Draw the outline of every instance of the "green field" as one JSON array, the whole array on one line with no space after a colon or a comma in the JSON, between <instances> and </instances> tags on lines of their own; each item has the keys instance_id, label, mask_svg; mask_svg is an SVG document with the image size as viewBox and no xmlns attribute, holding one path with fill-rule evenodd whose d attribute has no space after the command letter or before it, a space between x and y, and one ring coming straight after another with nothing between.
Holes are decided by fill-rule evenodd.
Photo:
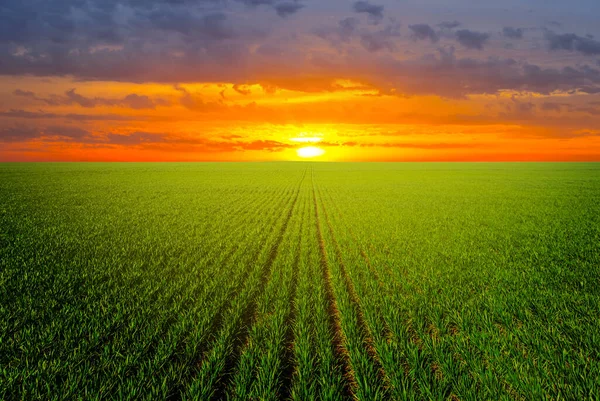
<instances>
[{"instance_id":1,"label":"green field","mask_svg":"<svg viewBox=\"0 0 600 401\"><path fill-rule=\"evenodd\" d=\"M249 400L490 400L599 399L600 393L600 163L287 163L0 164L0 400L93 400L97 399L194 400L226 399Z\"/></svg>"}]
</instances>

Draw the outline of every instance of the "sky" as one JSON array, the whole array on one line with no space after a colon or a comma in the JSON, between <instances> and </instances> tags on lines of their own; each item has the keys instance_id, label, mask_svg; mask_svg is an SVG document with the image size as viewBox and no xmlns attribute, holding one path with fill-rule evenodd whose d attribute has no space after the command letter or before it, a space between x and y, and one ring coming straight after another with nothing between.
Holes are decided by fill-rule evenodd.
<instances>
[{"instance_id":1,"label":"sky","mask_svg":"<svg viewBox=\"0 0 600 401\"><path fill-rule=\"evenodd\" d=\"M600 161L600 2L596 0L502 0L429 0L1 0L0 5L0 161L244 161L279 160L370 161Z\"/></svg>"}]
</instances>

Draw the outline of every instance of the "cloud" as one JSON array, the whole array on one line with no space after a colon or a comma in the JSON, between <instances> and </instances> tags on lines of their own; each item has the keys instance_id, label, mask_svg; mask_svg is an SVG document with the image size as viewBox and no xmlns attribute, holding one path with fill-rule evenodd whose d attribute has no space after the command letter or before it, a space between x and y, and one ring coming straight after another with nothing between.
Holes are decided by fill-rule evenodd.
<instances>
[{"instance_id":1,"label":"cloud","mask_svg":"<svg viewBox=\"0 0 600 401\"><path fill-rule=\"evenodd\" d=\"M351 17L347 17L338 22L337 26L333 27L327 26L316 29L315 34L321 38L329 41L333 46L338 47L343 43L349 43L352 39L358 33L360 22L357 18Z\"/></svg>"},{"instance_id":2,"label":"cloud","mask_svg":"<svg viewBox=\"0 0 600 401\"><path fill-rule=\"evenodd\" d=\"M108 145L121 145L130 146L153 143L164 143L169 141L169 135L162 133L134 132L125 134L121 133L93 133L87 130L77 127L66 125L52 125L42 128L17 126L0 130L0 141L7 142L26 142L32 140L38 140L46 142L67 142L85 144Z\"/></svg>"},{"instance_id":3,"label":"cloud","mask_svg":"<svg viewBox=\"0 0 600 401\"><path fill-rule=\"evenodd\" d=\"M381 28L373 26L361 26L360 22L357 18L349 17L339 21L337 27L326 27L319 29L315 32L317 36L327 40L335 47L339 48L343 44L350 44L353 39L358 39L363 48L369 52L377 52L383 50L392 51L396 49L395 40L401 36L400 31L401 26L398 22L392 21Z\"/></svg>"},{"instance_id":4,"label":"cloud","mask_svg":"<svg viewBox=\"0 0 600 401\"><path fill-rule=\"evenodd\" d=\"M93 142L91 135L88 131L78 127L68 126L50 126L41 132L42 136L49 137L54 137L58 138L63 141L72 141L85 143L86 142Z\"/></svg>"},{"instance_id":5,"label":"cloud","mask_svg":"<svg viewBox=\"0 0 600 401\"><path fill-rule=\"evenodd\" d=\"M158 98L156 99L152 99L146 95L130 94L122 99L120 104L130 108L138 110L143 109L155 109L157 105L163 106L167 106L171 104L166 100Z\"/></svg>"},{"instance_id":6,"label":"cloud","mask_svg":"<svg viewBox=\"0 0 600 401\"><path fill-rule=\"evenodd\" d=\"M531 113L535 110L537 106L533 103L532 102L528 102L514 101L513 99L514 103L513 107L509 107L510 110L512 110L514 106L514 111L519 114L527 114Z\"/></svg>"},{"instance_id":7,"label":"cloud","mask_svg":"<svg viewBox=\"0 0 600 401\"><path fill-rule=\"evenodd\" d=\"M88 130L68 125L52 125L40 128L32 126L17 125L13 126L0 128L0 143L26 143L34 140L48 143L63 142L90 145L97 147L111 147L115 146L136 147L150 147L161 144L163 150L178 150L187 152L191 150L201 152L232 152L257 151L278 152L286 149L299 147L299 145L272 140L244 140L238 135L223 136L219 139L209 138L199 135L187 135L158 132L135 131L126 133L108 132L92 132Z\"/></svg>"},{"instance_id":8,"label":"cloud","mask_svg":"<svg viewBox=\"0 0 600 401\"><path fill-rule=\"evenodd\" d=\"M86 143L93 142L93 138L89 132L81 128L72 126L60 126L52 125L41 129L33 126L14 125L10 127L5 127L0 130L0 142L8 143L23 142L34 140L38 140L72 142Z\"/></svg>"},{"instance_id":9,"label":"cloud","mask_svg":"<svg viewBox=\"0 0 600 401\"><path fill-rule=\"evenodd\" d=\"M562 104L553 102L545 102L541 104L541 109L545 111L556 111L558 112L562 110Z\"/></svg>"},{"instance_id":10,"label":"cloud","mask_svg":"<svg viewBox=\"0 0 600 401\"><path fill-rule=\"evenodd\" d=\"M339 30L340 36L342 40L347 39L354 33L359 23L358 19L350 17L340 20L338 26L339 24Z\"/></svg>"},{"instance_id":11,"label":"cloud","mask_svg":"<svg viewBox=\"0 0 600 401\"><path fill-rule=\"evenodd\" d=\"M433 29L430 25L426 24L417 24L413 25L409 25L409 29L413 32L412 37L416 40L425 40L429 39L432 43L436 43L439 41L439 37L437 33Z\"/></svg>"},{"instance_id":12,"label":"cloud","mask_svg":"<svg viewBox=\"0 0 600 401\"><path fill-rule=\"evenodd\" d=\"M0 143L26 143L34 140L48 143L61 142L75 143L103 147L123 146L128 147L152 147L158 145L163 149L202 152L234 152L255 151L278 152L303 146L302 144L289 143L273 140L244 140L240 135L227 135L216 138L208 138L201 136L173 134L158 132L135 131L127 133L103 132L93 133L87 130L70 126L65 125L61 126L50 126L43 128L16 126L0 129ZM406 142L385 142L381 143L346 141L337 142L323 141L318 144L323 147L371 147L394 148L433 149L448 149L471 148L480 146L472 143L428 143Z\"/></svg>"},{"instance_id":13,"label":"cloud","mask_svg":"<svg viewBox=\"0 0 600 401\"><path fill-rule=\"evenodd\" d=\"M382 29L373 31L363 31L360 35L361 42L364 48L370 52L377 52L386 49L391 52L396 49L395 39L400 36L400 23L390 23Z\"/></svg>"},{"instance_id":14,"label":"cloud","mask_svg":"<svg viewBox=\"0 0 600 401\"><path fill-rule=\"evenodd\" d=\"M0 141L5 142L26 142L32 140L40 140L46 142L67 142L85 144L110 145L123 145L130 146L153 143L164 143L169 141L169 135L162 133L134 132L126 134L118 133L110 133L105 134L99 133L94 134L87 130L77 127L65 125L51 125L43 128L16 126L0 130Z\"/></svg>"},{"instance_id":15,"label":"cloud","mask_svg":"<svg viewBox=\"0 0 600 401\"><path fill-rule=\"evenodd\" d=\"M273 0L235 0L242 3L248 6L252 6L267 5L273 5L275 1Z\"/></svg>"},{"instance_id":16,"label":"cloud","mask_svg":"<svg viewBox=\"0 0 600 401\"><path fill-rule=\"evenodd\" d=\"M27 42L42 42L46 40L59 46L76 44L90 45L94 43L113 44L122 44L130 38L139 38L156 30L174 32L200 38L218 39L231 37L234 33L231 29L232 25L226 23L226 16L223 12L223 7L215 7L218 2L208 0L189 1L149 0L145 1L129 0L48 1L26 0L4 0L0 34L0 41Z\"/></svg>"},{"instance_id":17,"label":"cloud","mask_svg":"<svg viewBox=\"0 0 600 401\"><path fill-rule=\"evenodd\" d=\"M548 21L544 24L546 25L554 27L560 27L563 25L560 22L553 20L549 21Z\"/></svg>"},{"instance_id":18,"label":"cloud","mask_svg":"<svg viewBox=\"0 0 600 401\"><path fill-rule=\"evenodd\" d=\"M450 30L458 27L461 26L461 23L455 20L456 21L444 21L438 24L437 26L443 29L447 29Z\"/></svg>"},{"instance_id":19,"label":"cloud","mask_svg":"<svg viewBox=\"0 0 600 401\"><path fill-rule=\"evenodd\" d=\"M362 13L366 14L376 22L382 21L383 17L384 6L372 4L367 1L362 0L356 1L353 5L353 10L357 13Z\"/></svg>"},{"instance_id":20,"label":"cloud","mask_svg":"<svg viewBox=\"0 0 600 401\"><path fill-rule=\"evenodd\" d=\"M18 125L14 125L16 126L0 128L0 142L8 143L17 142L22 142L30 140L35 138L39 135L39 131L36 128Z\"/></svg>"},{"instance_id":21,"label":"cloud","mask_svg":"<svg viewBox=\"0 0 600 401\"><path fill-rule=\"evenodd\" d=\"M65 91L64 95L51 95L46 98L37 96L34 92L17 89L12 94L16 96L28 98L51 106L68 105L76 104L85 108L93 108L101 106L120 106L138 110L145 109L154 109L158 106L167 106L171 103L164 99L159 98L153 99L145 95L129 94L122 98L110 98L96 97L90 98L77 93L75 88Z\"/></svg>"},{"instance_id":22,"label":"cloud","mask_svg":"<svg viewBox=\"0 0 600 401\"><path fill-rule=\"evenodd\" d=\"M201 15L196 15L187 8L162 7L152 11L147 14L147 22L151 28L168 32L176 32L187 37L194 40L202 39L217 40L221 40L233 38L236 34L232 25L228 24L228 16L223 12L214 12Z\"/></svg>"},{"instance_id":23,"label":"cloud","mask_svg":"<svg viewBox=\"0 0 600 401\"><path fill-rule=\"evenodd\" d=\"M444 97L463 97L469 94L495 94L502 90L526 91L549 94L555 91L578 91L586 93L594 93L600 89L600 70L589 65L571 66L559 68L546 67L510 58L489 57L482 59L456 57L454 48L439 48L437 54L428 54L414 60L388 60L378 62L377 74L386 80L372 80L373 86L384 87L394 81L397 93L417 95L436 95Z\"/></svg>"},{"instance_id":24,"label":"cloud","mask_svg":"<svg viewBox=\"0 0 600 401\"><path fill-rule=\"evenodd\" d=\"M478 32L465 29L456 31L456 38L459 43L466 48L471 49L483 50L485 44L491 36L487 33Z\"/></svg>"},{"instance_id":25,"label":"cloud","mask_svg":"<svg viewBox=\"0 0 600 401\"><path fill-rule=\"evenodd\" d=\"M34 92L30 91L26 91L19 89L17 89L12 93L16 96L26 97L28 98L37 99L37 98Z\"/></svg>"},{"instance_id":26,"label":"cloud","mask_svg":"<svg viewBox=\"0 0 600 401\"><path fill-rule=\"evenodd\" d=\"M182 95L179 100L180 104L186 108L193 111L206 112L217 111L222 109L226 107L221 101L217 102L206 102L199 96L190 92L186 89L176 84L173 88L182 93Z\"/></svg>"},{"instance_id":27,"label":"cloud","mask_svg":"<svg viewBox=\"0 0 600 401\"><path fill-rule=\"evenodd\" d=\"M285 2L283 3L279 3L274 6L275 9L277 13L280 17L287 17L294 14L304 7L304 5L297 2Z\"/></svg>"},{"instance_id":28,"label":"cloud","mask_svg":"<svg viewBox=\"0 0 600 401\"><path fill-rule=\"evenodd\" d=\"M503 48L504 42L491 40L490 34L458 28L461 23L452 20L427 24L408 24L407 37L401 38L400 24L387 19L392 11L376 0L330 3L331 15L316 22L323 25L316 33L324 42L311 42L301 29L315 29L308 12L296 14L297 21L281 21L275 14L278 5L306 5L307 9L316 3L288 0L72 0L50 1L28 0L4 0L0 17L0 76L28 75L97 81L177 83L210 82L258 84L272 93L278 88L310 92L342 90L332 84L337 79L350 79L370 85L382 94L411 95L429 94L452 98L481 93L496 93L500 90L527 90L599 93L597 56L587 62L583 56L596 53L597 41L590 37L542 31L552 48L580 53L567 58L550 57L541 49L533 49L526 54ZM117 106L143 110L178 104L195 111L214 112L231 108L231 100L204 97L197 93L180 92L176 97L164 99L139 93L124 94L117 97L93 96L81 88L43 96L30 87L24 87L13 95L21 97L20 101L35 106L75 105L84 108ZM452 36L455 46L483 50L469 57L457 58L445 42L440 52L431 52L431 46L409 42L410 37L435 43ZM527 33L528 29L506 26L502 33L506 37ZM350 18L335 17L349 10L358 12ZM381 21L378 25L370 24L361 14ZM494 26L510 24L497 18Z\"/></svg>"},{"instance_id":29,"label":"cloud","mask_svg":"<svg viewBox=\"0 0 600 401\"><path fill-rule=\"evenodd\" d=\"M264 150L272 152L275 152L290 148L296 147L296 145L289 144L271 140L257 140L248 142L239 141L232 143L232 148L238 150Z\"/></svg>"},{"instance_id":30,"label":"cloud","mask_svg":"<svg viewBox=\"0 0 600 401\"><path fill-rule=\"evenodd\" d=\"M305 6L296 0L290 1L268 0L235 0L250 7L255 7L263 5L272 7L280 17L284 18L294 14Z\"/></svg>"},{"instance_id":31,"label":"cloud","mask_svg":"<svg viewBox=\"0 0 600 401\"><path fill-rule=\"evenodd\" d=\"M232 88L232 89L240 94L245 95L249 95L252 93L250 89L250 88L245 85L234 84Z\"/></svg>"},{"instance_id":32,"label":"cloud","mask_svg":"<svg viewBox=\"0 0 600 401\"><path fill-rule=\"evenodd\" d=\"M99 105L107 105L107 99L97 98L94 99L86 97L76 93L75 89L71 89L65 92L66 97L65 104L72 104L74 103L86 108L91 108L95 107ZM108 105L112 105L110 101L108 101Z\"/></svg>"},{"instance_id":33,"label":"cloud","mask_svg":"<svg viewBox=\"0 0 600 401\"><path fill-rule=\"evenodd\" d=\"M110 133L106 136L104 140L100 139L98 140L106 143L118 145L137 145L151 143L163 143L167 141L168 136L166 134L158 133L138 132L140 131L127 134L120 134Z\"/></svg>"},{"instance_id":34,"label":"cloud","mask_svg":"<svg viewBox=\"0 0 600 401\"><path fill-rule=\"evenodd\" d=\"M0 111L0 117L20 119L59 119L81 121L144 121L152 119L148 116L127 116L119 114L83 114L73 113L61 114L45 112L35 112L16 109L6 111Z\"/></svg>"},{"instance_id":35,"label":"cloud","mask_svg":"<svg viewBox=\"0 0 600 401\"><path fill-rule=\"evenodd\" d=\"M567 103L547 102L543 102L541 105L540 110L557 112L566 111L570 113L582 113L594 116L600 116L600 108L595 106L599 106L600 104L599 102L591 102L585 105L575 105Z\"/></svg>"},{"instance_id":36,"label":"cloud","mask_svg":"<svg viewBox=\"0 0 600 401\"><path fill-rule=\"evenodd\" d=\"M154 78L159 69L164 77L174 76L173 65L187 65L190 70L202 65L234 59L241 56L252 41L265 35L265 26L249 20L242 13L234 12L234 4L211 0L180 1L164 0L71 0L67 1L3 0L0 22L0 74L16 75L29 74L41 76L60 76L71 75L83 79L101 79L138 82Z\"/></svg>"},{"instance_id":37,"label":"cloud","mask_svg":"<svg viewBox=\"0 0 600 401\"><path fill-rule=\"evenodd\" d=\"M589 37L582 37L573 33L557 34L549 30L545 32L545 39L547 40L550 50L564 50L580 52L585 55L600 55L600 42Z\"/></svg>"},{"instance_id":38,"label":"cloud","mask_svg":"<svg viewBox=\"0 0 600 401\"><path fill-rule=\"evenodd\" d=\"M345 142L320 142L318 146L331 147L370 147L393 148L427 149L431 150L434 149L449 149L472 148L480 147L480 144L468 143L425 143L403 142L386 142L382 143L370 142L364 142L349 141Z\"/></svg>"},{"instance_id":39,"label":"cloud","mask_svg":"<svg viewBox=\"0 0 600 401\"><path fill-rule=\"evenodd\" d=\"M506 37L512 39L522 39L524 35L524 30L521 28L508 27L504 27L502 31L504 37Z\"/></svg>"}]
</instances>

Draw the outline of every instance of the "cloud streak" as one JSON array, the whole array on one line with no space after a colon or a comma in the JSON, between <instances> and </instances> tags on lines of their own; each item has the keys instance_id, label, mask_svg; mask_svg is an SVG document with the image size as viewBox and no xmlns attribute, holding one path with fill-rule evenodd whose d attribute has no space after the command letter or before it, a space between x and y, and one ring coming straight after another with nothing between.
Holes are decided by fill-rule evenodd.
<instances>
[{"instance_id":1,"label":"cloud streak","mask_svg":"<svg viewBox=\"0 0 600 401\"><path fill-rule=\"evenodd\" d=\"M48 97L43 97L37 96L34 92L18 89L13 92L13 96L23 97L38 102L44 103L50 106L69 105L78 105L85 108L93 108L103 106L118 106L137 110L154 109L158 106L170 106L170 101L159 98L151 98L145 95L139 95L134 93L126 95L122 98L115 99L99 97L90 98L77 93L75 88L67 90L63 95L52 95Z\"/></svg>"},{"instance_id":2,"label":"cloud streak","mask_svg":"<svg viewBox=\"0 0 600 401\"><path fill-rule=\"evenodd\" d=\"M176 146L182 151L189 151L191 145L195 151L212 151L216 150L224 152L263 151L272 152L279 152L286 149L299 147L298 145L272 140L239 140L237 136L230 136L231 140L223 139L206 138L201 136L187 136L164 133L136 131L127 133L110 132L106 133L94 133L81 128L65 125L53 125L41 128L19 125L8 127L0 128L0 143L22 143L34 140L50 143L63 142L77 143L84 145L95 145L96 147L129 146L145 147L159 145L169 145Z\"/></svg>"}]
</instances>

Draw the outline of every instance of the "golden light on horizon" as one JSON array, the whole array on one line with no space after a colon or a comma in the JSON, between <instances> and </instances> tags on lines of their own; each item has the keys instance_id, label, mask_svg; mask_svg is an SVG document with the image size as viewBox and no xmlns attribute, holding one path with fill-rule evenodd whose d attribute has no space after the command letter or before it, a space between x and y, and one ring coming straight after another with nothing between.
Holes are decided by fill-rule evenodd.
<instances>
[{"instance_id":1,"label":"golden light on horizon","mask_svg":"<svg viewBox=\"0 0 600 401\"><path fill-rule=\"evenodd\" d=\"M301 135L297 137L291 138L289 139L294 142L307 143L315 143L319 142L323 140L323 136L306 136L302 135L305 133L301 133Z\"/></svg>"},{"instance_id":2,"label":"golden light on horizon","mask_svg":"<svg viewBox=\"0 0 600 401\"><path fill-rule=\"evenodd\" d=\"M312 158L322 156L325 152L326 151L321 148L313 146L308 146L310 147L304 147L300 148L297 150L297 154L299 157L308 158Z\"/></svg>"}]
</instances>

